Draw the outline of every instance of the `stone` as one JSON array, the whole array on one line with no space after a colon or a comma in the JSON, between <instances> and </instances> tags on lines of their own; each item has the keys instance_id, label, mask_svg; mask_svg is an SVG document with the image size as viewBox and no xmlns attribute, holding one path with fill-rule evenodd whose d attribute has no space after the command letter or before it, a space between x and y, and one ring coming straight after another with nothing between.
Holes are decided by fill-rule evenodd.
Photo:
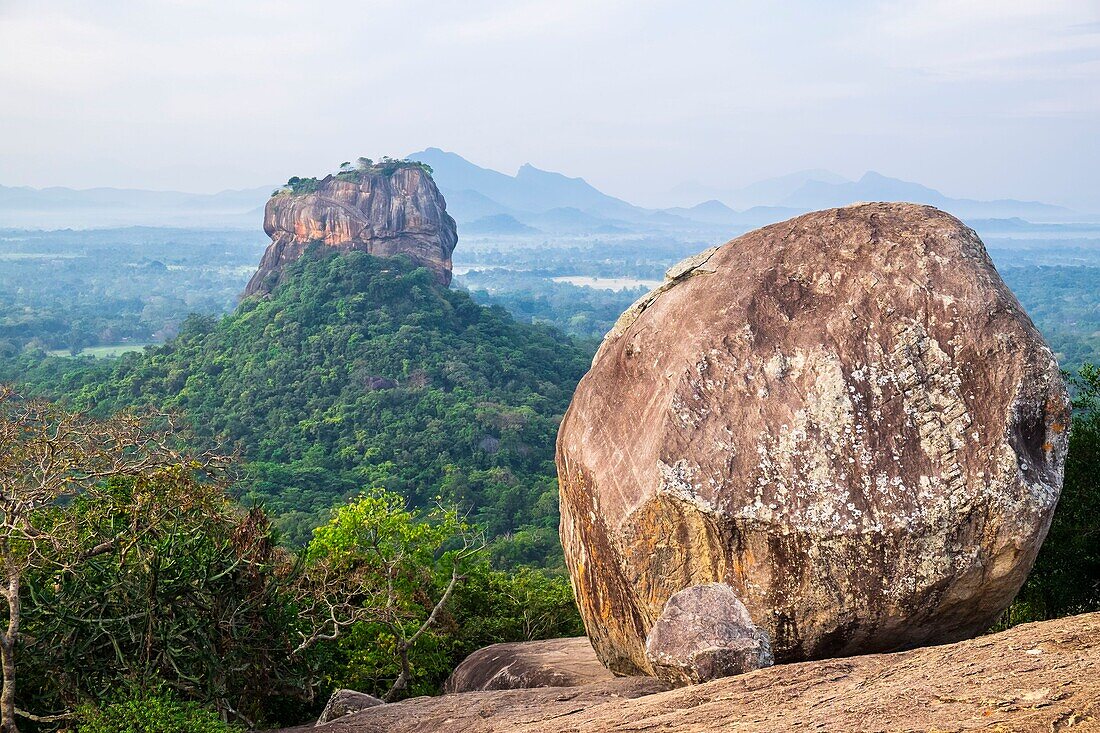
<instances>
[{"instance_id":1,"label":"stone","mask_svg":"<svg viewBox=\"0 0 1100 733\"><path fill-rule=\"evenodd\" d=\"M754 625L749 614L730 586L721 582L688 587L670 598L649 633L645 649L646 657L658 678L671 684L694 684L722 677L740 674L774 664L769 640L766 633Z\"/></svg>"},{"instance_id":2,"label":"stone","mask_svg":"<svg viewBox=\"0 0 1100 733\"><path fill-rule=\"evenodd\" d=\"M368 694L346 689L340 689L333 693L316 724L318 726L357 712L380 705L385 705L384 701Z\"/></svg>"},{"instance_id":3,"label":"stone","mask_svg":"<svg viewBox=\"0 0 1100 733\"><path fill-rule=\"evenodd\" d=\"M812 213L744 235L671 269L665 284L636 303L606 336L563 419L557 445L563 547L583 619L598 658L618 675L657 674L645 646L672 596L697 585L726 584L770 642L776 663L897 650L964 639L987 630L1020 588L1045 537L1061 488L1069 418L1068 396L1054 356L998 274L977 235L954 217L930 207L897 203L871 203Z\"/></svg>"},{"instance_id":4,"label":"stone","mask_svg":"<svg viewBox=\"0 0 1100 733\"><path fill-rule=\"evenodd\" d=\"M621 678L574 687L480 691L411 699L365 710L317 728L295 728L282 733L548 733L707 733L720 730L741 733L771 733L775 731L1011 731L1015 733L1086 732L1100 729L1100 612L1021 626L959 643L890 654L878 654L776 666L669 691L653 678Z\"/></svg>"},{"instance_id":5,"label":"stone","mask_svg":"<svg viewBox=\"0 0 1100 733\"><path fill-rule=\"evenodd\" d=\"M458 666L444 684L443 691L447 693L544 687L569 687L612 679L612 675L599 661L586 637L575 637L534 641L493 644L472 653Z\"/></svg>"},{"instance_id":6,"label":"stone","mask_svg":"<svg viewBox=\"0 0 1100 733\"><path fill-rule=\"evenodd\" d=\"M362 172L355 178L329 175L317 183L316 189L308 193L293 193L285 189L270 197L265 209L264 228L271 241L244 293L245 297L269 292L276 286L285 267L302 256L312 245L317 244L328 250L343 252L356 250L379 256L405 255L433 272L440 283L447 285L451 281L452 254L457 242L456 224L446 211L446 203L427 170L415 165L405 165L388 172L376 171Z\"/></svg>"}]
</instances>

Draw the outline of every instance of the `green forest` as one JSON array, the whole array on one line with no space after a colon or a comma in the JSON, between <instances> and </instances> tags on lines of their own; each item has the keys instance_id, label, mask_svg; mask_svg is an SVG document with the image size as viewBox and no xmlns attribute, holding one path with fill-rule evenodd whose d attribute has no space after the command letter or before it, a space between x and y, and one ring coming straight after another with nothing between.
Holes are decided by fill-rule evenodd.
<instances>
[{"instance_id":1,"label":"green forest","mask_svg":"<svg viewBox=\"0 0 1100 733\"><path fill-rule=\"evenodd\" d=\"M422 507L437 497L465 506L495 540L494 552L510 561L552 565L558 562L556 495L553 448L558 423L591 354L554 329L518 323L500 307L480 307L465 293L438 286L427 272L406 262L353 253L342 257L306 257L291 266L288 283L268 299L249 299L226 318L194 316L184 323L177 338L163 346L111 360L44 358L29 352L0 366L0 378L29 384L35 391L104 417L126 407L152 405L186 415L197 436L212 446L239 452L245 462L236 495L246 504L261 504L272 514L289 545L302 545L332 505L368 486L384 486Z\"/></svg>"}]
</instances>

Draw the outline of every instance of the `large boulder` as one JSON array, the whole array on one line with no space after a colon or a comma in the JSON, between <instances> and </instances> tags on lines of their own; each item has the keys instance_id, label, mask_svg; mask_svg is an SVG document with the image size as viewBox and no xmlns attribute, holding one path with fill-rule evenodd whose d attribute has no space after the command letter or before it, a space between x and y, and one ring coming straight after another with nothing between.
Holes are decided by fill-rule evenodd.
<instances>
[{"instance_id":1,"label":"large boulder","mask_svg":"<svg viewBox=\"0 0 1100 733\"><path fill-rule=\"evenodd\" d=\"M812 213L747 234L670 269L665 284L636 303L605 338L561 425L557 449L561 502L561 538L582 615L598 658L619 674L655 674L645 643L674 595L694 586L724 583L732 592L709 595L713 616L736 616L739 603L768 640L777 663L890 650L962 639L986 630L1018 591L1046 534L1060 490L1067 441L1068 399L1054 356L998 275L977 235L952 216L923 205L874 203ZM691 668L689 643L681 661Z\"/></svg>"},{"instance_id":2,"label":"large boulder","mask_svg":"<svg viewBox=\"0 0 1100 733\"><path fill-rule=\"evenodd\" d=\"M446 203L427 170L418 164L404 163L396 165L377 166L326 177L296 192L292 187L277 191L266 204L263 229L272 239L245 291L245 296L270 292L280 280L284 268L315 245L326 251L362 251L379 256L405 255L431 270L442 284L450 284L453 251L457 243L456 223L446 212Z\"/></svg>"},{"instance_id":3,"label":"large boulder","mask_svg":"<svg viewBox=\"0 0 1100 733\"><path fill-rule=\"evenodd\" d=\"M469 655L454 671L444 685L443 692L452 693L485 690L495 690L574 686L612 679L612 675L598 660L586 637L575 637L523 642L498 643L480 649Z\"/></svg>"}]
</instances>

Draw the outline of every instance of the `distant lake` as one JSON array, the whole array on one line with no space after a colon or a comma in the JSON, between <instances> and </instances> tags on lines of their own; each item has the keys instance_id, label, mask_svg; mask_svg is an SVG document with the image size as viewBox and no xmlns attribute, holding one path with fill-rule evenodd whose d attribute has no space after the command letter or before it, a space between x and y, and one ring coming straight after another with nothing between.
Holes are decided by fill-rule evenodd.
<instances>
[{"instance_id":1,"label":"distant lake","mask_svg":"<svg viewBox=\"0 0 1100 733\"><path fill-rule=\"evenodd\" d=\"M462 276L467 274L472 271L504 270L515 271L519 269L511 265L489 264L466 264L452 267L452 274L458 276Z\"/></svg>"},{"instance_id":2,"label":"distant lake","mask_svg":"<svg viewBox=\"0 0 1100 733\"><path fill-rule=\"evenodd\" d=\"M663 281L657 280L626 278L614 278L579 276L558 276L550 279L556 282L563 282L582 287L617 291L642 287L652 289L661 285Z\"/></svg>"}]
</instances>

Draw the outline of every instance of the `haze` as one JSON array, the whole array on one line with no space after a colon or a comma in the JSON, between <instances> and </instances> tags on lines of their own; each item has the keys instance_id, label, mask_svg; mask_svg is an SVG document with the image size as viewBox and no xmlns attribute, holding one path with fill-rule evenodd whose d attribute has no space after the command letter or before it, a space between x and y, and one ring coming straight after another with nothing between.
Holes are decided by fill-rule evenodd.
<instances>
[{"instance_id":1,"label":"haze","mask_svg":"<svg viewBox=\"0 0 1100 733\"><path fill-rule=\"evenodd\" d=\"M730 187L805 168L825 168L853 178L868 169L933 186L954 197L1037 199L1100 212L1100 3L1092 1L916 0L909 2L594 2L590 1L429 3L421 0L323 3L183 1L110 3L0 1L0 185L158 188L204 192L256 186L326 171L354 156L400 155L432 145L455 151L479 164L512 173L523 162L585 178L600 189L643 205L665 205L669 191L687 182Z\"/></svg>"}]
</instances>

